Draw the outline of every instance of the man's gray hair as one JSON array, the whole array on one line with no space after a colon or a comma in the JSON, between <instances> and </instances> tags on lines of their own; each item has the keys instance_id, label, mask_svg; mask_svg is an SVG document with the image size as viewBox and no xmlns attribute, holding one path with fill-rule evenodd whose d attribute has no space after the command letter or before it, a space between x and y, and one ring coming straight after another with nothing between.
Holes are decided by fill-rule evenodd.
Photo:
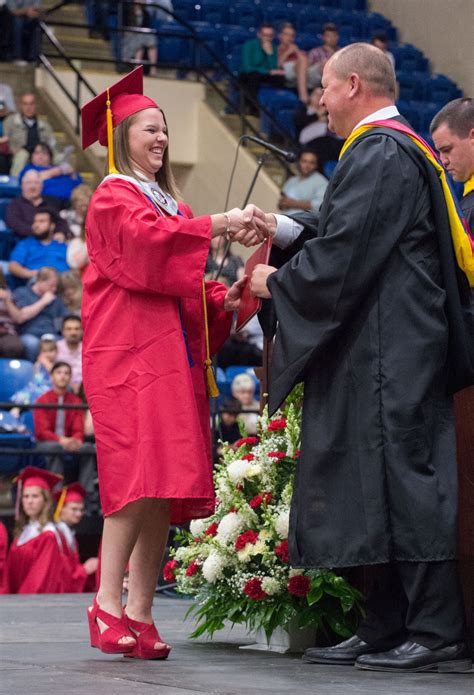
<instances>
[{"instance_id":1,"label":"man's gray hair","mask_svg":"<svg viewBox=\"0 0 474 695\"><path fill-rule=\"evenodd\" d=\"M430 134L437 130L441 125L446 124L449 129L457 136L462 139L468 138L470 132L474 127L474 99L466 97L467 98L459 98L452 101L445 105L435 116L431 122L430 127Z\"/></svg>"},{"instance_id":2,"label":"man's gray hair","mask_svg":"<svg viewBox=\"0 0 474 695\"><path fill-rule=\"evenodd\" d=\"M367 86L372 95L395 99L396 91L396 78L393 66L389 58L377 47L364 43L353 43L336 52L330 60L330 67L339 79L346 79L352 74L356 74Z\"/></svg>"}]
</instances>

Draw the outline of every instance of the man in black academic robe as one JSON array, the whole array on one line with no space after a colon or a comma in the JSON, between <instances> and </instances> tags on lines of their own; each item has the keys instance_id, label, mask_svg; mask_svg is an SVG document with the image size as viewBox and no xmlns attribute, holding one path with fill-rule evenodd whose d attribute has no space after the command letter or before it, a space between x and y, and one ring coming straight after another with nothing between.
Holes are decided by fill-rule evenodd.
<instances>
[{"instance_id":1,"label":"man in black academic robe","mask_svg":"<svg viewBox=\"0 0 474 695\"><path fill-rule=\"evenodd\" d=\"M453 405L449 390L448 356L450 347L449 319L436 224L445 223L431 197L436 186L418 149L407 136L374 127L357 138L344 153L332 177L318 216L306 212L295 220L267 214L267 222L276 229L275 244L297 243L301 229L306 240L300 252L282 267L257 266L251 281L254 294L272 299L278 322L269 387L269 409L273 413L297 382L305 381L301 454L295 480L290 523L290 564L306 568L383 565L384 575L367 602L367 615L352 638L332 648L307 650L305 661L320 663L355 663L359 668L387 670L467 670L472 666L464 642L463 608L456 565L457 525L457 474ZM354 44L339 51L324 68L322 102L329 112L329 128L346 139L358 125L384 119L402 120L394 105L395 79L392 66L380 50L365 44Z\"/></svg>"}]
</instances>

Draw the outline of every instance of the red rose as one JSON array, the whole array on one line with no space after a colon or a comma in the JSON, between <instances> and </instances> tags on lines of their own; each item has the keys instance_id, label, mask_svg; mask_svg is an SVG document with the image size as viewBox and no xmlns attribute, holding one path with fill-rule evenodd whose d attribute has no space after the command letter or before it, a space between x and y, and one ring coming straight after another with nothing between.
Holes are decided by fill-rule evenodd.
<instances>
[{"instance_id":1,"label":"red rose","mask_svg":"<svg viewBox=\"0 0 474 695\"><path fill-rule=\"evenodd\" d=\"M235 513L237 512L237 508L235 507L233 507L228 510L228 513Z\"/></svg>"},{"instance_id":2,"label":"red rose","mask_svg":"<svg viewBox=\"0 0 474 695\"><path fill-rule=\"evenodd\" d=\"M259 441L257 437L247 437L245 438L239 439L234 445L235 448L239 448L244 445L247 445L252 446L256 445Z\"/></svg>"},{"instance_id":3,"label":"red rose","mask_svg":"<svg viewBox=\"0 0 474 695\"><path fill-rule=\"evenodd\" d=\"M268 453L268 456L274 458L281 460L281 459L285 458L286 454L284 452L274 451Z\"/></svg>"},{"instance_id":4,"label":"red rose","mask_svg":"<svg viewBox=\"0 0 474 695\"><path fill-rule=\"evenodd\" d=\"M287 587L289 593L295 596L300 597L305 597L308 593L310 589L311 583L310 578L304 575L297 575L289 579Z\"/></svg>"},{"instance_id":5,"label":"red rose","mask_svg":"<svg viewBox=\"0 0 474 695\"><path fill-rule=\"evenodd\" d=\"M193 560L186 570L185 572L185 576L189 577L193 576L198 572L199 566L196 560Z\"/></svg>"},{"instance_id":6,"label":"red rose","mask_svg":"<svg viewBox=\"0 0 474 695\"><path fill-rule=\"evenodd\" d=\"M272 494L268 492L265 492L255 496L249 503L250 507L254 509L260 506L262 503L269 504L272 498Z\"/></svg>"},{"instance_id":7,"label":"red rose","mask_svg":"<svg viewBox=\"0 0 474 695\"><path fill-rule=\"evenodd\" d=\"M197 537L196 536L193 540L193 542L197 544L201 543L201 538Z\"/></svg>"},{"instance_id":8,"label":"red rose","mask_svg":"<svg viewBox=\"0 0 474 695\"><path fill-rule=\"evenodd\" d=\"M289 541L285 540L276 545L275 548L275 553L280 560L284 563L288 563L288 542Z\"/></svg>"},{"instance_id":9,"label":"red rose","mask_svg":"<svg viewBox=\"0 0 474 695\"><path fill-rule=\"evenodd\" d=\"M259 536L258 532L253 531L249 530L238 536L235 542L235 550L239 551L245 548L248 543L255 544Z\"/></svg>"},{"instance_id":10,"label":"red rose","mask_svg":"<svg viewBox=\"0 0 474 695\"><path fill-rule=\"evenodd\" d=\"M243 590L245 594L253 600L261 600L266 598L267 596L266 592L263 591L260 578L255 577L247 581Z\"/></svg>"},{"instance_id":11,"label":"red rose","mask_svg":"<svg viewBox=\"0 0 474 695\"><path fill-rule=\"evenodd\" d=\"M242 461L243 460L251 461L254 460L255 456L253 454L249 453L241 457Z\"/></svg>"},{"instance_id":12,"label":"red rose","mask_svg":"<svg viewBox=\"0 0 474 695\"><path fill-rule=\"evenodd\" d=\"M300 455L300 451L298 448L295 452L294 456L292 457L295 459L299 459Z\"/></svg>"},{"instance_id":13,"label":"red rose","mask_svg":"<svg viewBox=\"0 0 474 695\"><path fill-rule=\"evenodd\" d=\"M207 528L204 535L213 537L216 536L218 527L218 523L214 522Z\"/></svg>"},{"instance_id":14,"label":"red rose","mask_svg":"<svg viewBox=\"0 0 474 695\"><path fill-rule=\"evenodd\" d=\"M175 579L176 571L178 567L178 562L174 559L167 562L164 567L163 572L163 576L166 582L173 582Z\"/></svg>"},{"instance_id":15,"label":"red rose","mask_svg":"<svg viewBox=\"0 0 474 695\"><path fill-rule=\"evenodd\" d=\"M268 427L268 431L273 432L271 431L276 431L280 430L285 429L287 422L285 418L280 418L282 419L276 419L269 423Z\"/></svg>"}]
</instances>

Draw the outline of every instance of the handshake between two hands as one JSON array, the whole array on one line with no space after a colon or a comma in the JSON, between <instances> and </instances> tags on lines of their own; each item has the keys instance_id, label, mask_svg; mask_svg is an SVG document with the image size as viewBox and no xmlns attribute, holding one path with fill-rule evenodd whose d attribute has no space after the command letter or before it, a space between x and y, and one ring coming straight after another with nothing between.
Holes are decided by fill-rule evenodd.
<instances>
[{"instance_id":1,"label":"handshake between two hands","mask_svg":"<svg viewBox=\"0 0 474 695\"><path fill-rule=\"evenodd\" d=\"M227 235L230 240L241 244L247 247L257 245L270 236L274 236L277 224L275 214L265 213L255 205L249 204L243 209L235 208L225 213L228 220L228 226ZM238 311L242 293L246 285L250 282L250 291L253 296L263 298L270 298L271 295L267 287L267 279L270 274L276 271L275 267L259 264L254 269L251 277L246 276L234 283L227 293L224 302L224 311Z\"/></svg>"}]
</instances>

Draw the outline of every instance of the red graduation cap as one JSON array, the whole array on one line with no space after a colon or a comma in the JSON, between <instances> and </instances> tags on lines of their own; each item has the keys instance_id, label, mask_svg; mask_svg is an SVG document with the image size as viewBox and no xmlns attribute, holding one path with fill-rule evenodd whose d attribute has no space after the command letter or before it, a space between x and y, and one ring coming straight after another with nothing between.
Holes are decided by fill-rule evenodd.
<instances>
[{"instance_id":1,"label":"red graduation cap","mask_svg":"<svg viewBox=\"0 0 474 695\"><path fill-rule=\"evenodd\" d=\"M62 480L62 476L43 469L31 466L28 466L17 476L16 481L23 489L34 486L40 487L42 489L52 491L56 484Z\"/></svg>"},{"instance_id":2,"label":"red graduation cap","mask_svg":"<svg viewBox=\"0 0 474 695\"><path fill-rule=\"evenodd\" d=\"M101 145L109 147L109 173L116 173L113 152L113 129L126 118L147 108L160 108L153 100L143 94L143 66L139 66L103 92L84 105L81 110L82 130L82 146L84 150L98 140Z\"/></svg>"},{"instance_id":3,"label":"red graduation cap","mask_svg":"<svg viewBox=\"0 0 474 695\"><path fill-rule=\"evenodd\" d=\"M57 493L54 496L57 503L56 509L54 515L54 519L57 523L59 519L61 511L65 504L76 502L77 503L83 503L87 494L86 491L82 485L78 483L72 483L72 484L65 486Z\"/></svg>"}]
</instances>

